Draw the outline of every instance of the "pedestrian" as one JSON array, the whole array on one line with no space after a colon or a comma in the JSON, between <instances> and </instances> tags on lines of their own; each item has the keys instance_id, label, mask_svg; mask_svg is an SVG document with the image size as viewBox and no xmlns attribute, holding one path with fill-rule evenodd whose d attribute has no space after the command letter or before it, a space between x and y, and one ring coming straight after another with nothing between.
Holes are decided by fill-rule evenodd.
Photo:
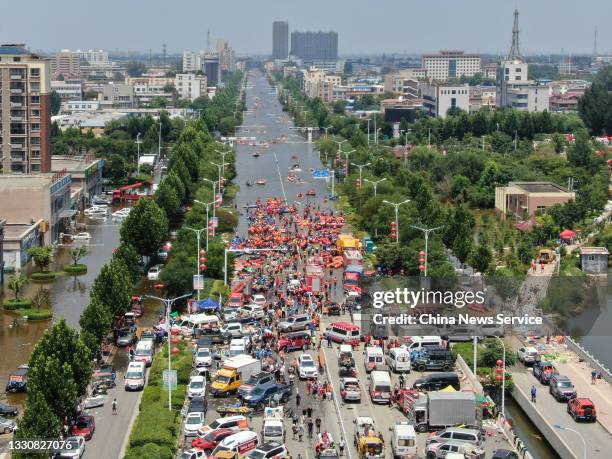
<instances>
[{"instance_id":1,"label":"pedestrian","mask_svg":"<svg viewBox=\"0 0 612 459\"><path fill-rule=\"evenodd\" d=\"M298 432L298 428L297 424L293 424L292 428L293 436L293 440L296 440L296 437Z\"/></svg>"},{"instance_id":2,"label":"pedestrian","mask_svg":"<svg viewBox=\"0 0 612 459\"><path fill-rule=\"evenodd\" d=\"M532 385L531 388L531 401L534 403L536 403L536 400L537 390L535 385Z\"/></svg>"},{"instance_id":3,"label":"pedestrian","mask_svg":"<svg viewBox=\"0 0 612 459\"><path fill-rule=\"evenodd\" d=\"M330 348L332 347L332 340L331 335L328 335L327 338L327 347Z\"/></svg>"},{"instance_id":4,"label":"pedestrian","mask_svg":"<svg viewBox=\"0 0 612 459\"><path fill-rule=\"evenodd\" d=\"M117 410L118 402L116 398L114 398L112 402L112 414L115 415L117 414Z\"/></svg>"},{"instance_id":5,"label":"pedestrian","mask_svg":"<svg viewBox=\"0 0 612 459\"><path fill-rule=\"evenodd\" d=\"M344 439L345 438L341 437L338 444L339 448L340 456L343 456L344 452L345 444Z\"/></svg>"},{"instance_id":6,"label":"pedestrian","mask_svg":"<svg viewBox=\"0 0 612 459\"><path fill-rule=\"evenodd\" d=\"M301 397L299 393L297 393L295 397L296 403L296 408L299 408L300 404Z\"/></svg>"},{"instance_id":7,"label":"pedestrian","mask_svg":"<svg viewBox=\"0 0 612 459\"><path fill-rule=\"evenodd\" d=\"M400 389L404 389L405 382L405 378L402 372L399 377L399 385Z\"/></svg>"},{"instance_id":8,"label":"pedestrian","mask_svg":"<svg viewBox=\"0 0 612 459\"><path fill-rule=\"evenodd\" d=\"M320 434L321 430L321 426L322 422L320 417L318 417L315 419L315 423L317 430L317 434Z\"/></svg>"},{"instance_id":9,"label":"pedestrian","mask_svg":"<svg viewBox=\"0 0 612 459\"><path fill-rule=\"evenodd\" d=\"M307 417L310 418L312 417L312 407L309 406L306 410L307 414Z\"/></svg>"},{"instance_id":10,"label":"pedestrian","mask_svg":"<svg viewBox=\"0 0 612 459\"><path fill-rule=\"evenodd\" d=\"M309 396L310 396L311 390L311 384L312 384L310 380L309 379L306 383L306 395Z\"/></svg>"},{"instance_id":11,"label":"pedestrian","mask_svg":"<svg viewBox=\"0 0 612 459\"><path fill-rule=\"evenodd\" d=\"M595 384L596 382L597 376L597 372L594 368L591 372L591 376L592 384Z\"/></svg>"},{"instance_id":12,"label":"pedestrian","mask_svg":"<svg viewBox=\"0 0 612 459\"><path fill-rule=\"evenodd\" d=\"M311 440L313 436L313 421L311 417L309 417L307 422L308 430L308 436Z\"/></svg>"},{"instance_id":13,"label":"pedestrian","mask_svg":"<svg viewBox=\"0 0 612 459\"><path fill-rule=\"evenodd\" d=\"M304 428L303 424L300 424L298 427L298 434L299 442L303 442Z\"/></svg>"}]
</instances>

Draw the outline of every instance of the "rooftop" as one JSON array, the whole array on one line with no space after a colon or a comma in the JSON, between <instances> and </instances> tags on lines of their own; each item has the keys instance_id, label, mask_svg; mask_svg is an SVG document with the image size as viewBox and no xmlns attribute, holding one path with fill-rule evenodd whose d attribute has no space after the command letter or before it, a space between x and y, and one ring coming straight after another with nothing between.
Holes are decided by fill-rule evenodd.
<instances>
[{"instance_id":1,"label":"rooftop","mask_svg":"<svg viewBox=\"0 0 612 459\"><path fill-rule=\"evenodd\" d=\"M25 48L25 44L0 44L0 55L22 55L29 54L28 50Z\"/></svg>"},{"instance_id":2,"label":"rooftop","mask_svg":"<svg viewBox=\"0 0 612 459\"><path fill-rule=\"evenodd\" d=\"M69 172L83 172L94 164L99 161L99 160L94 157L82 156L64 156L54 155L52 158L51 170L55 172L57 171L66 170Z\"/></svg>"},{"instance_id":3,"label":"rooftop","mask_svg":"<svg viewBox=\"0 0 612 459\"><path fill-rule=\"evenodd\" d=\"M510 182L508 186L514 186L523 190L529 193L567 193L568 191L564 188L552 182Z\"/></svg>"},{"instance_id":4,"label":"rooftop","mask_svg":"<svg viewBox=\"0 0 612 459\"><path fill-rule=\"evenodd\" d=\"M580 250L580 255L609 255L609 252L606 247L582 247Z\"/></svg>"}]
</instances>

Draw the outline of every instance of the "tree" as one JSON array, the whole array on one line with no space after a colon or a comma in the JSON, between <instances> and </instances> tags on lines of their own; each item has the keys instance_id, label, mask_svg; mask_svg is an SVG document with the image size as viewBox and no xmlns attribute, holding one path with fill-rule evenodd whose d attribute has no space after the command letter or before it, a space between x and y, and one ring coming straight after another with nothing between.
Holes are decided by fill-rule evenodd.
<instances>
[{"instance_id":1,"label":"tree","mask_svg":"<svg viewBox=\"0 0 612 459\"><path fill-rule=\"evenodd\" d=\"M147 67L142 62L136 61L129 61L126 65L126 71L130 77L138 77L140 76L147 71Z\"/></svg>"},{"instance_id":2,"label":"tree","mask_svg":"<svg viewBox=\"0 0 612 459\"><path fill-rule=\"evenodd\" d=\"M154 200L146 199L140 199L133 208L121 227L120 233L122 241L133 246L140 255L149 257L156 253L167 235L168 231L168 220L164 212L157 204Z\"/></svg>"},{"instance_id":3,"label":"tree","mask_svg":"<svg viewBox=\"0 0 612 459\"><path fill-rule=\"evenodd\" d=\"M14 440L49 439L60 437L62 424L47 402L42 392L29 390L25 411L23 416L18 423L18 428L14 435ZM48 452L37 456L32 453L21 453L14 451L12 457L19 458L48 458Z\"/></svg>"},{"instance_id":4,"label":"tree","mask_svg":"<svg viewBox=\"0 0 612 459\"><path fill-rule=\"evenodd\" d=\"M93 352L97 351L104 338L110 330L113 320L112 314L108 306L104 304L96 297L92 297L90 303L84 310L79 320L79 324L83 332L89 332L95 339L95 347L89 349Z\"/></svg>"},{"instance_id":5,"label":"tree","mask_svg":"<svg viewBox=\"0 0 612 459\"><path fill-rule=\"evenodd\" d=\"M76 266L80 260L84 257L89 253L88 248L84 245L79 245L81 246L74 247L69 249L68 252L70 256L73 261L73 265Z\"/></svg>"},{"instance_id":6,"label":"tree","mask_svg":"<svg viewBox=\"0 0 612 459\"><path fill-rule=\"evenodd\" d=\"M48 267L51 262L52 256L52 251L51 247L47 246L42 246L38 247L33 247L28 250L28 254L32 259L35 265L42 271L43 271Z\"/></svg>"},{"instance_id":7,"label":"tree","mask_svg":"<svg viewBox=\"0 0 612 459\"><path fill-rule=\"evenodd\" d=\"M105 161L103 172L104 177L108 178L113 183L117 183L126 177L126 160L121 156L117 154L112 154Z\"/></svg>"},{"instance_id":8,"label":"tree","mask_svg":"<svg viewBox=\"0 0 612 459\"><path fill-rule=\"evenodd\" d=\"M578 106L578 111L581 118L595 136L608 132L612 132L612 97L609 92L611 89L602 82L598 80L593 83L591 87L587 88L583 96L579 101Z\"/></svg>"},{"instance_id":9,"label":"tree","mask_svg":"<svg viewBox=\"0 0 612 459\"><path fill-rule=\"evenodd\" d=\"M472 252L469 259L469 263L477 272L484 273L488 270L493 260L492 252L488 246L483 244L476 247Z\"/></svg>"},{"instance_id":10,"label":"tree","mask_svg":"<svg viewBox=\"0 0 612 459\"><path fill-rule=\"evenodd\" d=\"M7 285L9 289L13 292L14 298L17 302L21 299L20 295L23 289L29 282L28 276L21 274L18 276L13 275L8 279L8 283Z\"/></svg>"},{"instance_id":11,"label":"tree","mask_svg":"<svg viewBox=\"0 0 612 459\"><path fill-rule=\"evenodd\" d=\"M159 186L155 194L155 200L159 206L164 210L168 220L173 220L181 213L181 202L175 190L165 179Z\"/></svg>"},{"instance_id":12,"label":"tree","mask_svg":"<svg viewBox=\"0 0 612 459\"><path fill-rule=\"evenodd\" d=\"M61 98L58 93L54 90L51 93L51 114L56 116L59 112L61 108Z\"/></svg>"},{"instance_id":13,"label":"tree","mask_svg":"<svg viewBox=\"0 0 612 459\"><path fill-rule=\"evenodd\" d=\"M559 133L554 133L551 138L555 152L559 154L559 153L563 152L566 146L567 146L567 142L566 137Z\"/></svg>"},{"instance_id":14,"label":"tree","mask_svg":"<svg viewBox=\"0 0 612 459\"><path fill-rule=\"evenodd\" d=\"M218 129L222 135L232 135L234 134L234 130L236 126L236 122L233 116L226 116L221 119L219 123Z\"/></svg>"},{"instance_id":15,"label":"tree","mask_svg":"<svg viewBox=\"0 0 612 459\"><path fill-rule=\"evenodd\" d=\"M141 265L142 261L141 257L132 245L122 241L118 248L114 251L112 260L116 259L122 261L130 274L133 284L140 278L141 272Z\"/></svg>"},{"instance_id":16,"label":"tree","mask_svg":"<svg viewBox=\"0 0 612 459\"><path fill-rule=\"evenodd\" d=\"M589 169L594 161L594 154L591 145L589 133L584 129L580 129L575 134L575 141L570 146L567 153L567 158L571 165L575 167L583 167Z\"/></svg>"},{"instance_id":17,"label":"tree","mask_svg":"<svg viewBox=\"0 0 612 459\"><path fill-rule=\"evenodd\" d=\"M33 296L31 300L33 306L37 309L46 308L50 308L52 304L51 294L49 289L44 288L41 286L36 292Z\"/></svg>"},{"instance_id":18,"label":"tree","mask_svg":"<svg viewBox=\"0 0 612 459\"><path fill-rule=\"evenodd\" d=\"M113 259L109 264L105 264L101 269L91 288L91 298L96 299L108 308L113 317L122 315L129 310L131 303L132 277L124 263L119 259Z\"/></svg>"},{"instance_id":19,"label":"tree","mask_svg":"<svg viewBox=\"0 0 612 459\"><path fill-rule=\"evenodd\" d=\"M51 354L42 359L34 360L33 357L30 361L28 376L28 393L40 393L44 398L50 410L59 420L63 421L69 418L74 412L77 399L79 395L79 389L75 380L72 367L68 362L62 362L56 354ZM91 352L80 343L85 356L89 357ZM91 362L87 362L89 373L91 370ZM80 394L85 394L86 382L85 386Z\"/></svg>"}]
</instances>

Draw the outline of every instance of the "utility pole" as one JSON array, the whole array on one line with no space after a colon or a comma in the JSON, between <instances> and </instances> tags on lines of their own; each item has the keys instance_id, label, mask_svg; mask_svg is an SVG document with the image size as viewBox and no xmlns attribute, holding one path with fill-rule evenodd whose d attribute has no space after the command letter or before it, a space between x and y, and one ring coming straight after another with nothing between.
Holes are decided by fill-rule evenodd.
<instances>
[{"instance_id":1,"label":"utility pole","mask_svg":"<svg viewBox=\"0 0 612 459\"><path fill-rule=\"evenodd\" d=\"M415 225L411 225L411 227L419 230L423 232L425 237L425 261L424 265L425 267L424 272L424 276L427 277L428 261L428 244L429 234L434 231L441 229L444 226L432 227L434 228L429 228L422 226Z\"/></svg>"},{"instance_id":2,"label":"utility pole","mask_svg":"<svg viewBox=\"0 0 612 459\"><path fill-rule=\"evenodd\" d=\"M409 203L410 201L409 199L398 203L395 203L385 200L382 202L390 205L394 207L395 212L395 216L396 238L396 243L399 243L399 207L403 204Z\"/></svg>"},{"instance_id":3,"label":"utility pole","mask_svg":"<svg viewBox=\"0 0 612 459\"><path fill-rule=\"evenodd\" d=\"M370 142L370 118L367 118L367 144L369 148Z\"/></svg>"},{"instance_id":4,"label":"utility pole","mask_svg":"<svg viewBox=\"0 0 612 459\"><path fill-rule=\"evenodd\" d=\"M159 130L158 149L158 156L157 160L159 161L161 158L161 148L162 136L161 138L162 130L162 126L161 115L160 113L159 124Z\"/></svg>"},{"instance_id":5,"label":"utility pole","mask_svg":"<svg viewBox=\"0 0 612 459\"><path fill-rule=\"evenodd\" d=\"M200 253L200 247L201 233L204 231L208 231L208 228L206 227L202 229L196 229L186 226L184 228L194 232L196 234L197 244L196 268L196 275L200 275L201 271L200 270L200 265L199 261ZM201 300L200 299L200 289L197 289L197 301ZM207 220L207 226L208 224L208 218Z\"/></svg>"},{"instance_id":6,"label":"utility pole","mask_svg":"<svg viewBox=\"0 0 612 459\"><path fill-rule=\"evenodd\" d=\"M137 135L137 138L135 142L137 145L137 175L139 175L140 171L140 144L143 142L140 140L139 139L141 135L141 134L140 131Z\"/></svg>"},{"instance_id":7,"label":"utility pole","mask_svg":"<svg viewBox=\"0 0 612 459\"><path fill-rule=\"evenodd\" d=\"M353 150L345 152L341 152L345 154L346 175L344 177L344 182L346 182L346 179L348 175L349 170L349 166L348 159L349 155L356 151L354 148Z\"/></svg>"},{"instance_id":8,"label":"utility pole","mask_svg":"<svg viewBox=\"0 0 612 459\"><path fill-rule=\"evenodd\" d=\"M518 139L517 130L515 130L514 143L514 151L518 150L517 149L517 141Z\"/></svg>"},{"instance_id":9,"label":"utility pole","mask_svg":"<svg viewBox=\"0 0 612 459\"><path fill-rule=\"evenodd\" d=\"M206 212L206 224L208 225L210 224L209 219L209 208L212 204L213 207L215 203L214 199L212 203L205 203L201 201L197 200L194 199L194 202L205 206ZM207 230L206 235L206 251L208 251L209 243L209 233Z\"/></svg>"}]
</instances>

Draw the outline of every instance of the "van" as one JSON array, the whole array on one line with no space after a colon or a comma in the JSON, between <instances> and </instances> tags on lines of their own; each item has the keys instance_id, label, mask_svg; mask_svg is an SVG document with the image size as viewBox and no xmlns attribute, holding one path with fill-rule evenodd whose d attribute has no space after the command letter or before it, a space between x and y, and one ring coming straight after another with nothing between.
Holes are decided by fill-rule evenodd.
<instances>
[{"instance_id":1,"label":"van","mask_svg":"<svg viewBox=\"0 0 612 459\"><path fill-rule=\"evenodd\" d=\"M259 436L256 432L250 431L241 431L223 439L213 451L212 455L216 456L219 452L226 451L237 453L241 455L245 454L257 448L259 444Z\"/></svg>"},{"instance_id":2,"label":"van","mask_svg":"<svg viewBox=\"0 0 612 459\"><path fill-rule=\"evenodd\" d=\"M346 322L336 322L328 325L324 334L324 338L330 337L333 342L355 345L359 345L361 338L360 331L360 327Z\"/></svg>"},{"instance_id":3,"label":"van","mask_svg":"<svg viewBox=\"0 0 612 459\"><path fill-rule=\"evenodd\" d=\"M245 342L243 338L236 338L238 339L233 339L230 341L229 350L229 357L234 357L246 353L246 346Z\"/></svg>"},{"instance_id":4,"label":"van","mask_svg":"<svg viewBox=\"0 0 612 459\"><path fill-rule=\"evenodd\" d=\"M422 348L422 350L411 353L412 367L420 372L433 370L438 371L443 371L447 372L452 370L457 359L450 349L446 348L437 348L431 347L429 348Z\"/></svg>"},{"instance_id":5,"label":"van","mask_svg":"<svg viewBox=\"0 0 612 459\"><path fill-rule=\"evenodd\" d=\"M189 316L184 320L180 323L181 333L184 336L192 336L197 329L220 329L220 320L217 316L213 315L203 314L194 314Z\"/></svg>"},{"instance_id":6,"label":"van","mask_svg":"<svg viewBox=\"0 0 612 459\"><path fill-rule=\"evenodd\" d=\"M373 370L370 375L370 380L369 391L372 402L377 403L387 404L390 402L391 388L391 381L389 373L385 371L381 371Z\"/></svg>"},{"instance_id":7,"label":"van","mask_svg":"<svg viewBox=\"0 0 612 459\"><path fill-rule=\"evenodd\" d=\"M386 357L387 364L395 373L399 373L403 372L410 373L411 369L411 356L409 351L405 349L400 347L390 349Z\"/></svg>"},{"instance_id":8,"label":"van","mask_svg":"<svg viewBox=\"0 0 612 459\"><path fill-rule=\"evenodd\" d=\"M207 433L219 429L225 429L225 428L233 430L236 432L246 430L250 427L249 426L248 419L244 416L240 415L236 415L216 419L211 423L202 427L202 428L198 430L198 435L203 437Z\"/></svg>"},{"instance_id":9,"label":"van","mask_svg":"<svg viewBox=\"0 0 612 459\"><path fill-rule=\"evenodd\" d=\"M426 441L427 446L433 443L445 443L451 441L455 442L468 443L479 446L481 446L483 442L483 437L480 431L475 429L461 428L455 427L451 427L437 432L433 432Z\"/></svg>"},{"instance_id":10,"label":"van","mask_svg":"<svg viewBox=\"0 0 612 459\"><path fill-rule=\"evenodd\" d=\"M364 363L366 372L368 373L380 366L384 364L384 355L383 351L381 347L374 346L370 346L365 348L365 354Z\"/></svg>"},{"instance_id":11,"label":"van","mask_svg":"<svg viewBox=\"0 0 612 459\"><path fill-rule=\"evenodd\" d=\"M149 340L141 341L136 345L134 353L134 361L139 362L144 362L146 367L151 367L154 351L154 346L153 342Z\"/></svg>"},{"instance_id":12,"label":"van","mask_svg":"<svg viewBox=\"0 0 612 459\"><path fill-rule=\"evenodd\" d=\"M451 372L436 372L417 379L413 384L413 389L424 391L435 391L443 389L449 386L449 385L459 392L460 388L460 384L458 374Z\"/></svg>"},{"instance_id":13,"label":"van","mask_svg":"<svg viewBox=\"0 0 612 459\"><path fill-rule=\"evenodd\" d=\"M287 333L280 336L276 343L276 347L278 351L283 350L286 352L289 352L295 350L305 350L309 348L311 343L311 336L309 332L303 331L297 331L299 332Z\"/></svg>"},{"instance_id":14,"label":"van","mask_svg":"<svg viewBox=\"0 0 612 459\"><path fill-rule=\"evenodd\" d=\"M395 459L416 457L417 453L416 437L416 433L413 425L412 425L407 422L396 422L392 431L392 451Z\"/></svg>"},{"instance_id":15,"label":"van","mask_svg":"<svg viewBox=\"0 0 612 459\"><path fill-rule=\"evenodd\" d=\"M128 367L127 371L125 375L125 391L134 390L142 390L145 385L145 362L131 362Z\"/></svg>"},{"instance_id":16,"label":"van","mask_svg":"<svg viewBox=\"0 0 612 459\"><path fill-rule=\"evenodd\" d=\"M442 338L439 336L413 336L409 338L409 341L401 346L411 352L422 348L431 347L442 347L444 344Z\"/></svg>"}]
</instances>

